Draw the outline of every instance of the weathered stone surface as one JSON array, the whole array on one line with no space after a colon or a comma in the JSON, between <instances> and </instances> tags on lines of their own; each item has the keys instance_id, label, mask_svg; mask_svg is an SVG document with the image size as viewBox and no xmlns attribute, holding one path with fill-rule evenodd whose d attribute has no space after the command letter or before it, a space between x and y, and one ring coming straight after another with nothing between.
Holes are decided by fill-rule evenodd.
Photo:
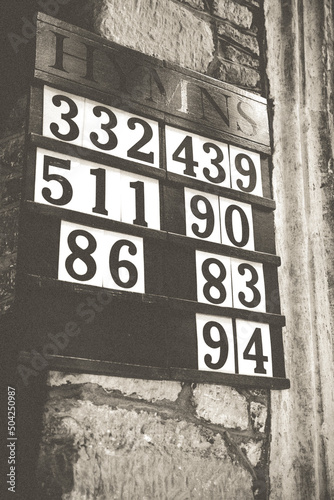
<instances>
[{"instance_id":1,"label":"weathered stone surface","mask_svg":"<svg viewBox=\"0 0 334 500\"><path fill-rule=\"evenodd\" d=\"M246 66L254 68L259 68L259 59L241 50L240 50L226 42L221 41L220 46L220 56L224 59Z\"/></svg>"},{"instance_id":2,"label":"weathered stone surface","mask_svg":"<svg viewBox=\"0 0 334 500\"><path fill-rule=\"evenodd\" d=\"M259 72L251 68L248 68L237 63L234 63L220 59L217 59L212 66L212 70L211 72L212 76L220 80L241 86L251 89L260 89L260 76Z\"/></svg>"},{"instance_id":3,"label":"weathered stone surface","mask_svg":"<svg viewBox=\"0 0 334 500\"><path fill-rule=\"evenodd\" d=\"M209 22L197 17L188 9L168 0L128 0L125 5L124 0L103 0L103 2L96 2L95 30L100 34L108 39L135 49L147 54L176 63L194 70L205 72L213 56L214 47L213 36Z\"/></svg>"},{"instance_id":4,"label":"weathered stone surface","mask_svg":"<svg viewBox=\"0 0 334 500\"><path fill-rule=\"evenodd\" d=\"M235 27L227 23L219 23L217 29L218 35L231 39L252 52L259 57L259 45L256 37L251 34L247 34L243 33Z\"/></svg>"},{"instance_id":5,"label":"weathered stone surface","mask_svg":"<svg viewBox=\"0 0 334 500\"><path fill-rule=\"evenodd\" d=\"M146 380L118 377L96 375L84 374L67 374L55 371L50 371L48 378L48 384L51 386L60 386L66 384L81 384L90 383L99 385L106 391L119 391L125 396L130 396L134 398L144 399L148 401L166 400L173 401L177 399L181 389L181 383L150 380Z\"/></svg>"},{"instance_id":6,"label":"weathered stone surface","mask_svg":"<svg viewBox=\"0 0 334 500\"><path fill-rule=\"evenodd\" d=\"M283 261L279 273L282 309L286 317L287 328L284 332L285 359L288 377L291 381L291 389L287 391L273 391L271 398L272 431L271 452L271 500L290 498L297 500L334 498L334 435L333 431L334 413L333 382L333 305L329 300L328 271L334 263L333 226L334 211L333 191L325 191L323 183L323 174L334 157L333 128L333 80L329 68L333 68L333 51L334 15L332 3L304 0L298 3L280 3L264 0L268 51L267 55L270 96L274 103L273 134L274 144L273 167L273 186L277 209L275 214L277 251ZM325 200L330 203L332 218L331 228L327 228L324 213Z\"/></svg>"},{"instance_id":7,"label":"weathered stone surface","mask_svg":"<svg viewBox=\"0 0 334 500\"><path fill-rule=\"evenodd\" d=\"M214 500L223 498L253 500L251 475L236 463L232 463L220 434L215 433L189 423L172 419L163 420L160 416L141 412L112 409L106 406L96 406L89 402L80 402L69 400L49 401L46 409L43 441L40 454L38 473L40 486L40 498L47 500L62 498L68 500L99 500L126 499L137 500L162 498L166 499L183 498L200 499L209 498Z\"/></svg>"},{"instance_id":8,"label":"weathered stone surface","mask_svg":"<svg viewBox=\"0 0 334 500\"><path fill-rule=\"evenodd\" d=\"M253 19L253 15L251 11L247 7L234 2L230 0L229 1L223 0L213 0L213 11L215 14L223 19L226 19L238 26L249 29L251 27Z\"/></svg>"},{"instance_id":9,"label":"weathered stone surface","mask_svg":"<svg viewBox=\"0 0 334 500\"><path fill-rule=\"evenodd\" d=\"M265 426L267 418L267 408L263 404L255 402L251 402L250 407L250 414L252 425L255 431L264 432L265 430Z\"/></svg>"},{"instance_id":10,"label":"weathered stone surface","mask_svg":"<svg viewBox=\"0 0 334 500\"><path fill-rule=\"evenodd\" d=\"M194 390L194 402L196 405L196 412L198 416L213 423L222 425L229 428L248 429L248 406L246 398L238 393L235 389L229 387L204 384L199 384Z\"/></svg>"},{"instance_id":11,"label":"weathered stone surface","mask_svg":"<svg viewBox=\"0 0 334 500\"><path fill-rule=\"evenodd\" d=\"M182 3L184 3L192 7L203 11L204 9L205 11L205 5L203 0L178 0Z\"/></svg>"},{"instance_id":12,"label":"weathered stone surface","mask_svg":"<svg viewBox=\"0 0 334 500\"><path fill-rule=\"evenodd\" d=\"M246 442L242 442L240 446L241 450L243 451L250 462L255 468L260 461L262 449L263 443L262 441L258 441L250 440Z\"/></svg>"}]
</instances>

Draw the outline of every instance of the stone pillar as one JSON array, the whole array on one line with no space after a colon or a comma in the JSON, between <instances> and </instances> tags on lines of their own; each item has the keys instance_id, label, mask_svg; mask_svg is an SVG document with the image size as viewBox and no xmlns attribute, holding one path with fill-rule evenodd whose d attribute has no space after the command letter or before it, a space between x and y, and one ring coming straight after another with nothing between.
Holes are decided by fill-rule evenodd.
<instances>
[{"instance_id":1,"label":"stone pillar","mask_svg":"<svg viewBox=\"0 0 334 500\"><path fill-rule=\"evenodd\" d=\"M285 348L287 375L291 381L291 390L272 393L272 436L270 469L271 487L271 500L286 499L334 499L334 445L333 342L332 338L333 318L333 264L334 260L333 231L334 218L333 193L333 76L331 71L333 62L333 17L332 2L325 0L293 0L281 1L264 0L267 43L267 73L269 81L270 97L273 101L273 177L274 197L277 203L276 224L277 253L282 257L282 266L279 274L283 313L286 317Z\"/></svg>"}]
</instances>

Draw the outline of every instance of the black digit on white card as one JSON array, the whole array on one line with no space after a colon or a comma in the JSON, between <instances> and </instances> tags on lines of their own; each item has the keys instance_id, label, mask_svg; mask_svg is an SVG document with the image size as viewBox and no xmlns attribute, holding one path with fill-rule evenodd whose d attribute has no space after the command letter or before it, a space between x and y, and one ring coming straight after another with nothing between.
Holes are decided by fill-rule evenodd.
<instances>
[{"instance_id":1,"label":"black digit on white card","mask_svg":"<svg viewBox=\"0 0 334 500\"><path fill-rule=\"evenodd\" d=\"M198 162L194 160L193 148L192 137L187 135L180 144L174 152L171 158L175 161L185 165L185 169L183 170L183 174L192 177L196 177L196 174L194 168L198 166Z\"/></svg>"},{"instance_id":2,"label":"black digit on white card","mask_svg":"<svg viewBox=\"0 0 334 500\"><path fill-rule=\"evenodd\" d=\"M261 311L265 312L266 305L264 276L262 263L254 262L246 262L239 259L231 258L232 287L233 291L233 306L236 308L248 309L256 311Z\"/></svg>"},{"instance_id":3,"label":"black digit on white card","mask_svg":"<svg viewBox=\"0 0 334 500\"><path fill-rule=\"evenodd\" d=\"M92 255L96 251L97 243L93 235L87 231L80 229L78 229L71 232L68 237L67 242L69 248L71 252L65 262L65 266L68 273L73 279L80 281L88 281L93 278L96 272L96 263ZM85 272L78 273L75 269L74 264L77 259L81 261L86 267ZM82 237L86 240L87 246L82 247L78 242L78 237Z\"/></svg>"},{"instance_id":4,"label":"black digit on white card","mask_svg":"<svg viewBox=\"0 0 334 500\"><path fill-rule=\"evenodd\" d=\"M231 187L234 189L259 196L263 196L262 184L261 167L260 155L257 153L245 150L235 146L230 146L229 148L231 167Z\"/></svg>"},{"instance_id":5,"label":"black digit on white card","mask_svg":"<svg viewBox=\"0 0 334 500\"><path fill-rule=\"evenodd\" d=\"M224 155L220 147L213 143L206 142L203 146L203 151L210 154L212 149L216 154L215 158L211 158L211 164L216 168L217 172L216 176L212 176L208 167L204 167L203 172L205 178L209 181L215 184L219 184L223 183L226 178L226 173L222 164L224 159Z\"/></svg>"},{"instance_id":6,"label":"black digit on white card","mask_svg":"<svg viewBox=\"0 0 334 500\"><path fill-rule=\"evenodd\" d=\"M238 351L238 359L239 373L247 375L268 376L273 377L272 356L270 330L269 324L261 323L238 319L236 319L236 332Z\"/></svg>"},{"instance_id":7,"label":"black digit on white card","mask_svg":"<svg viewBox=\"0 0 334 500\"><path fill-rule=\"evenodd\" d=\"M246 215L242 208L236 205L229 205L226 210L225 215L225 226L227 235L230 241L234 246L241 247L245 247L249 241L250 230L248 220ZM237 213L240 218L241 224L241 234L238 240L235 234L236 233L233 222L233 216Z\"/></svg>"},{"instance_id":8,"label":"black digit on white card","mask_svg":"<svg viewBox=\"0 0 334 500\"><path fill-rule=\"evenodd\" d=\"M78 109L76 104L73 100L68 97L64 95L55 95L52 99L52 103L57 107L61 106L64 101L68 106L68 111L65 113L61 113L61 119L67 123L69 129L68 133L64 134L59 132L60 128L58 124L54 122L50 124L50 129L53 135L57 138L61 140L68 141L72 141L76 139L79 135L79 129L76 123L73 118L77 117L78 113Z\"/></svg>"},{"instance_id":9,"label":"black digit on white card","mask_svg":"<svg viewBox=\"0 0 334 500\"><path fill-rule=\"evenodd\" d=\"M222 244L231 245L240 248L254 250L254 237L253 224L252 209L251 205L244 203L230 200L220 197L220 208L221 226Z\"/></svg>"},{"instance_id":10,"label":"black digit on white card","mask_svg":"<svg viewBox=\"0 0 334 500\"><path fill-rule=\"evenodd\" d=\"M135 286L138 280L138 271L135 265L130 261L123 259L122 261L120 258L120 250L125 247L130 255L135 256L137 253L137 248L133 242L125 239L122 239L115 242L110 251L109 260L109 267L111 275L114 281L119 287L127 289L132 288ZM125 269L129 275L125 279L121 277L121 270L123 270L123 275Z\"/></svg>"},{"instance_id":11,"label":"black digit on white card","mask_svg":"<svg viewBox=\"0 0 334 500\"><path fill-rule=\"evenodd\" d=\"M259 374L266 374L267 372L264 366L264 362L268 362L268 356L263 355L263 347L261 329L256 327L243 353L243 359L246 360L255 361L256 364L254 369L254 373ZM254 347L254 354L251 354L251 351Z\"/></svg>"},{"instance_id":12,"label":"black digit on white card","mask_svg":"<svg viewBox=\"0 0 334 500\"><path fill-rule=\"evenodd\" d=\"M90 139L93 144L98 148L104 151L109 151L115 149L118 143L117 137L112 129L117 126L117 118L114 112L110 109L106 107L102 106L95 106L92 111L96 117L101 117L100 129L104 132L104 134L96 133L95 131L90 133ZM106 136L107 141L103 140L103 135ZM108 121L104 122L105 118ZM100 140L100 135L102 135L102 137Z\"/></svg>"},{"instance_id":13,"label":"black digit on white card","mask_svg":"<svg viewBox=\"0 0 334 500\"><path fill-rule=\"evenodd\" d=\"M239 292L238 297L242 305L249 308L255 308L260 304L261 300L261 295L258 289L255 285L259 282L259 278L258 274L255 268L251 265L247 263L243 263L238 266L238 271L241 276L245 275L245 271L249 271L251 274L250 280L246 281L246 287L251 290L252 296L251 300L247 300L246 295L243 291Z\"/></svg>"},{"instance_id":14,"label":"black digit on white card","mask_svg":"<svg viewBox=\"0 0 334 500\"><path fill-rule=\"evenodd\" d=\"M108 215L108 212L105 206L106 200L106 170L102 168L92 169L89 171L91 175L96 177L96 184L95 207L92 208L92 212L103 215Z\"/></svg>"},{"instance_id":15,"label":"black digit on white card","mask_svg":"<svg viewBox=\"0 0 334 500\"><path fill-rule=\"evenodd\" d=\"M221 369L225 364L228 357L229 349L229 345L227 336L226 332L224 328L220 323L214 321L210 321L204 324L203 331L203 337L205 344L209 347L213 349L219 349L219 356L217 361L213 363L213 356L210 354L205 354L204 361L207 367L211 369L216 370ZM215 329L218 333L219 338L216 341L212 336L212 329Z\"/></svg>"},{"instance_id":16,"label":"black digit on white card","mask_svg":"<svg viewBox=\"0 0 334 500\"><path fill-rule=\"evenodd\" d=\"M219 243L220 241L219 214L219 206L218 197L214 195L199 192L186 188L185 189L186 219L186 232L187 236L191 236L202 239Z\"/></svg>"},{"instance_id":17,"label":"black digit on white card","mask_svg":"<svg viewBox=\"0 0 334 500\"><path fill-rule=\"evenodd\" d=\"M134 220L133 219L133 224L140 225L146 227L148 225L145 219L145 209L144 186L144 181L136 181L134 182L130 182L130 187L135 190L135 208L136 216Z\"/></svg>"},{"instance_id":18,"label":"black digit on white card","mask_svg":"<svg viewBox=\"0 0 334 500\"><path fill-rule=\"evenodd\" d=\"M78 96L56 90L46 86L45 85L43 97L43 135L78 145L81 145L82 141L81 132L82 132L84 112L84 99Z\"/></svg>"},{"instance_id":19,"label":"black digit on white card","mask_svg":"<svg viewBox=\"0 0 334 500\"><path fill-rule=\"evenodd\" d=\"M230 264L230 258L226 256L217 255L199 251L196 251L196 264L197 286L197 298L199 302L204 302L227 307L232 307L231 275Z\"/></svg>"},{"instance_id":20,"label":"black digit on white card","mask_svg":"<svg viewBox=\"0 0 334 500\"><path fill-rule=\"evenodd\" d=\"M211 204L209 200L204 196L196 195L192 197L190 204L191 210L193 214L197 219L204 220L206 223L205 228L201 229L198 223L193 223L191 227L193 232L195 236L205 239L211 236L214 228L215 222L214 212ZM201 205L204 208L200 209Z\"/></svg>"},{"instance_id":21,"label":"black digit on white card","mask_svg":"<svg viewBox=\"0 0 334 500\"><path fill-rule=\"evenodd\" d=\"M127 156L130 158L149 163L154 163L154 154L153 150L148 153L141 151L140 150L150 142L153 136L153 132L151 126L144 120L139 118L131 117L128 121L128 126L131 130L135 130L137 125L141 127L143 131L143 135L127 152Z\"/></svg>"},{"instance_id":22,"label":"black digit on white card","mask_svg":"<svg viewBox=\"0 0 334 500\"><path fill-rule=\"evenodd\" d=\"M145 293L144 247L143 238L123 234L105 231L104 234L104 250L102 277L102 283L103 287L119 290L142 293Z\"/></svg>"},{"instance_id":23,"label":"black digit on white card","mask_svg":"<svg viewBox=\"0 0 334 500\"><path fill-rule=\"evenodd\" d=\"M46 155L44 156L43 171L43 179L47 182L53 181L57 182L61 189L61 195L57 197L52 196L52 190L48 187L44 187L41 192L44 199L48 202L54 205L59 206L63 206L68 204L72 199L73 194L73 190L71 184L68 179L63 176L59 174L54 173L50 173L50 168L54 167L58 169L71 170L71 164L70 160L66 160L53 157Z\"/></svg>"},{"instance_id":24,"label":"black digit on white card","mask_svg":"<svg viewBox=\"0 0 334 500\"><path fill-rule=\"evenodd\" d=\"M232 320L224 317L201 314L196 314L197 345L198 347L198 369L208 371L218 371L228 373L235 373L234 344Z\"/></svg>"}]
</instances>

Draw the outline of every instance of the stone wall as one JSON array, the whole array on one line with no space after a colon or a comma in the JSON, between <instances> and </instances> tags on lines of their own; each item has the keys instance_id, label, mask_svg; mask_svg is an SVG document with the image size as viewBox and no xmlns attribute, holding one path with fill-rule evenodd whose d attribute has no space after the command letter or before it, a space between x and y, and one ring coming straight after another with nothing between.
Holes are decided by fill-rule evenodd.
<instances>
[{"instance_id":1,"label":"stone wall","mask_svg":"<svg viewBox=\"0 0 334 500\"><path fill-rule=\"evenodd\" d=\"M277 250L282 259L280 286L283 312L286 316L285 349L287 373L291 381L291 390L272 393L271 498L275 500L290 498L301 500L325 500L334 498L334 444L333 425L334 419L333 366L333 238L334 232L333 175L334 142L333 125L333 3L326 0L273 2L264 0L268 46L268 72L270 87L270 97L275 103L273 118L274 165L273 176L274 196L277 202L276 227Z\"/></svg>"}]
</instances>

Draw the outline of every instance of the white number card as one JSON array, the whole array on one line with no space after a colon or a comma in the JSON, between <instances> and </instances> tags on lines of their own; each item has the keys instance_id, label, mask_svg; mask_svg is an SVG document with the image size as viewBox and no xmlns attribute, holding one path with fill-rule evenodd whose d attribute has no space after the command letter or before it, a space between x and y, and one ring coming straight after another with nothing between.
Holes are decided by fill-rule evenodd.
<instances>
[{"instance_id":1,"label":"white number card","mask_svg":"<svg viewBox=\"0 0 334 500\"><path fill-rule=\"evenodd\" d=\"M58 280L93 285L107 288L141 293L145 293L144 266L144 255L143 238L83 226L65 221L61 221L58 269Z\"/></svg>"},{"instance_id":2,"label":"white number card","mask_svg":"<svg viewBox=\"0 0 334 500\"><path fill-rule=\"evenodd\" d=\"M145 164L154 167L159 167L159 129L156 121L139 116L65 92L60 91L44 86L43 116L43 135L52 138L112 155L121 158Z\"/></svg>"},{"instance_id":3,"label":"white number card","mask_svg":"<svg viewBox=\"0 0 334 500\"><path fill-rule=\"evenodd\" d=\"M148 177L129 173L110 167L37 148L36 159L35 186L34 201L49 205L57 206L82 213L94 215L114 220L156 229L160 229L160 214L159 181Z\"/></svg>"}]
</instances>

